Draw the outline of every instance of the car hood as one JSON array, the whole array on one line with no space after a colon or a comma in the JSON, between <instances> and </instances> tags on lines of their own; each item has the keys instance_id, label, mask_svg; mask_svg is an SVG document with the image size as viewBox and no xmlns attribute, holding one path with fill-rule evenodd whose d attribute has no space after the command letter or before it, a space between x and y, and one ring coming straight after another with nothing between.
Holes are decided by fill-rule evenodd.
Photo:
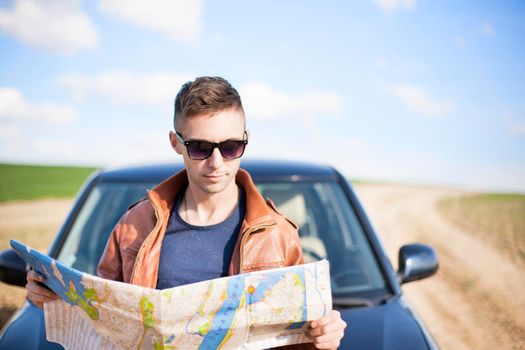
<instances>
[{"instance_id":1,"label":"car hood","mask_svg":"<svg viewBox=\"0 0 525 350\"><path fill-rule=\"evenodd\" d=\"M63 347L59 344L47 341L45 335L45 331L44 314L42 310L33 305L29 302L25 301L22 307L18 310L4 327L0 335L0 350L14 349L55 350L63 350Z\"/></svg>"},{"instance_id":2,"label":"car hood","mask_svg":"<svg viewBox=\"0 0 525 350\"><path fill-rule=\"evenodd\" d=\"M347 328L341 344L340 349L350 349L354 350L365 349L389 350L406 349L432 349L437 348L428 334L412 311L405 303L401 296L390 299L386 304L370 307L366 307L340 310L342 317L347 324Z\"/></svg>"}]
</instances>

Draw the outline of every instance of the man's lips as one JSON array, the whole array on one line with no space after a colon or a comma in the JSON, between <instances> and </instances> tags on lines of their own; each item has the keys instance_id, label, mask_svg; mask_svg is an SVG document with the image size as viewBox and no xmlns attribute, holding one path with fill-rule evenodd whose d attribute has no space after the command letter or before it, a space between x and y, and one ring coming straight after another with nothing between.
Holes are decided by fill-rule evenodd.
<instances>
[{"instance_id":1,"label":"man's lips","mask_svg":"<svg viewBox=\"0 0 525 350\"><path fill-rule=\"evenodd\" d=\"M225 176L225 174L211 174L207 175L203 175L207 178L211 180L216 180L221 178Z\"/></svg>"}]
</instances>

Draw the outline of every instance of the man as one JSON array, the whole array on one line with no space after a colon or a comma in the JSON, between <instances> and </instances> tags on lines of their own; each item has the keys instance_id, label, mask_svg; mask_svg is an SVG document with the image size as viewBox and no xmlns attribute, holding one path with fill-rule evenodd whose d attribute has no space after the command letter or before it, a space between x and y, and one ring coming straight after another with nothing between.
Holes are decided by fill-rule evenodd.
<instances>
[{"instance_id":1,"label":"man","mask_svg":"<svg viewBox=\"0 0 525 350\"><path fill-rule=\"evenodd\" d=\"M97 269L98 275L104 278L160 289L236 274L304 263L296 226L278 213L272 203L264 200L255 187L248 173L240 168L240 159L248 142L244 113L239 94L226 80L218 77L201 77L182 86L175 100L174 132L169 133L172 148L183 157L185 169L164 181L148 193L148 198L130 207L113 230ZM318 349L332 349L338 347L346 326L338 311L332 311L329 315L313 321L307 334ZM28 299L41 308L44 302L57 298L54 294L37 283L44 277L30 270L27 276ZM313 348L311 344L286 347L290 349Z\"/></svg>"}]
</instances>

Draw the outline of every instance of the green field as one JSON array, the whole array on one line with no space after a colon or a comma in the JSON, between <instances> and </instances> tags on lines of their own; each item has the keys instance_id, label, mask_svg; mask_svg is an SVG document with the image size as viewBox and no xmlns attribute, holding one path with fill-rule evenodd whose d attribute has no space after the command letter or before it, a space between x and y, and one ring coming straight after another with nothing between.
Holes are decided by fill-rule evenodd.
<instances>
[{"instance_id":1,"label":"green field","mask_svg":"<svg viewBox=\"0 0 525 350\"><path fill-rule=\"evenodd\" d=\"M79 167L47 166L4 164L0 164L0 202L15 200L28 200L42 198L52 198L73 197L90 174L97 168Z\"/></svg>"},{"instance_id":2,"label":"green field","mask_svg":"<svg viewBox=\"0 0 525 350\"><path fill-rule=\"evenodd\" d=\"M493 244L503 251L513 259L525 262L525 195L517 194L478 194L455 198L445 199L440 202L438 206L442 213L453 222L467 231L473 233L491 244Z\"/></svg>"}]
</instances>

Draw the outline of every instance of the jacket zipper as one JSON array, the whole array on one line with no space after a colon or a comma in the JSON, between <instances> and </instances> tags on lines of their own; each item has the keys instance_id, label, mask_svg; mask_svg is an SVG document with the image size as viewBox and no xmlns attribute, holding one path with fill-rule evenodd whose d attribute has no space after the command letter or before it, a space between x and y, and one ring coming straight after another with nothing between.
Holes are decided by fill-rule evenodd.
<instances>
[{"instance_id":1,"label":"jacket zipper","mask_svg":"<svg viewBox=\"0 0 525 350\"><path fill-rule=\"evenodd\" d=\"M239 274L244 272L243 271L243 250L245 242L247 238L251 233L260 229L268 228L276 225L278 223L275 222L268 224L261 224L250 228L245 231L241 239L239 252L240 256L239 265Z\"/></svg>"}]
</instances>

